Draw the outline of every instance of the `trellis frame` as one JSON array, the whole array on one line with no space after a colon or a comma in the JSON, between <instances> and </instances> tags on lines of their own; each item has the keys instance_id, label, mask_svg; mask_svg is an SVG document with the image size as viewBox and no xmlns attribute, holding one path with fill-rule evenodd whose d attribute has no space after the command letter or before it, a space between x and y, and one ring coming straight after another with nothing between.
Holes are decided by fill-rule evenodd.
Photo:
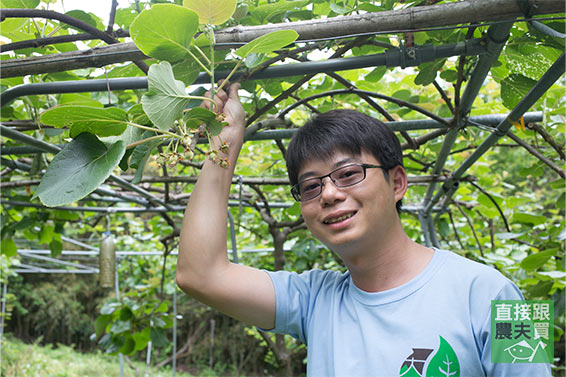
<instances>
[{"instance_id":1,"label":"trellis frame","mask_svg":"<svg viewBox=\"0 0 566 377\"><path fill-rule=\"evenodd\" d=\"M418 213L426 245L438 246L431 214L435 205L443 199L441 209L445 209L465 171L476 160L500 137L505 135L511 123L521 117L564 72L564 55L559 59L520 104L495 128L496 136L488 138L476 152L437 189L437 184L453 145L460 131L467 125L486 124L480 120L468 118L474 101L492 65L498 58L517 16L524 14L525 6L531 6L531 13L544 14L563 10L564 4L555 0L533 3L523 0L478 0L442 5L436 5L358 16L352 16L327 20L323 23L312 21L304 21L282 25L265 25L254 27L226 29L216 32L217 41L220 46L243 42L276 29L284 28L297 30L303 39L339 37L345 33L344 29L337 29L335 25L343 25L346 18L351 22L354 17L357 29L347 29L350 34L366 30L363 34L398 33L400 29L415 31L429 27L446 26L464 22L500 21L489 27L485 39L474 39L448 46L421 46L392 48L381 54L349 58L337 58L319 62L306 62L268 67L246 78L251 80L330 72L382 65L404 67L415 66L421 63L451 56L478 55L479 59L462 96L458 114L451 119L440 119L431 114L424 114L433 118L432 122L390 122L394 130L405 131L411 129L428 127L441 129L446 135L435 165L424 202L413 210ZM29 95L133 89L147 89L147 77L129 78L36 84L25 84L9 89L2 93L0 100L2 106L21 96ZM146 211L176 211L180 210L118 176L112 175L109 180L139 195L126 195L100 187L94 192L100 196L107 196L144 206ZM33 147L20 151L29 153L38 151L57 153L61 147L44 142L2 125L0 130L3 135ZM253 132L247 132L246 139L269 139L278 140L289 137L293 130L281 130ZM7 9L2 12L4 17L46 16L43 12L36 10L13 10ZM365 96L380 96L375 93L360 93L350 87L349 92ZM24 59L17 59L23 66L35 64L39 61L35 58L29 63ZM207 74L201 74L195 84L208 82ZM25 166L3 159L2 162L25 170ZM4 63L3 72L8 71L8 78L11 74L9 61ZM218 72L216 79L225 78L228 72ZM19 205L23 204L2 200L4 205ZM8 148L2 154L15 153ZM281 119L290 109L286 109L280 115ZM109 44L117 40L107 40ZM134 48L128 44L127 49ZM60 16L46 15L55 18Z\"/></svg>"},{"instance_id":2,"label":"trellis frame","mask_svg":"<svg viewBox=\"0 0 566 377\"><path fill-rule=\"evenodd\" d=\"M505 44L511 27L516 18L524 14L522 7L538 4L538 14L564 12L563 1L491 0L477 0L436 6L420 7L425 9L385 12L376 16L380 20L392 20L390 24L366 17L353 25L363 29L354 31L349 24L348 32L392 33L418 31L422 28L472 22L499 21L489 27L485 40L475 39L449 46L422 46L408 49L402 46L382 54L353 58L339 58L321 62L307 62L269 67L247 78L252 79L271 78L338 71L383 65L388 66L407 67L449 56L474 55L480 56L461 99L459 113L451 119L433 118L423 121L388 122L395 131L403 132L414 129L434 129L445 135L443 145L431 175L427 181L428 187L423 204L403 207L408 212L415 213L419 218L426 246L438 246L434 225L434 213L440 214L444 211L468 168L502 137L507 135L512 123L524 116L525 122L537 122L541 120L541 113L524 114L564 72L565 62L563 54L518 105L509 114L481 118L469 117L472 106L489 71ZM21 96L46 94L134 89L147 89L147 77L24 85L3 92L0 99L2 106ZM126 210L149 212L181 212L185 207L165 202L151 193L132 184L122 177L111 176L110 180L136 194L126 194L100 187L88 197L96 201L103 199L118 202L129 202L139 206ZM96 66L117 63L119 58L138 62L146 57L130 43L113 45L93 53L60 54L58 58L73 62L64 69ZM479 125L493 129L493 133L448 177L441 174L460 131L467 126ZM20 142L28 147L19 151L4 148L1 154L35 153L40 152L57 153L62 147L40 141L5 125L0 125L1 135ZM0 77L17 76L27 68L29 73L49 72L60 67L61 61L49 62L49 58L41 58L4 62ZM228 29L219 31L216 38L220 47L230 47L282 26L275 26ZM315 27L326 31L321 34L313 34L311 25L300 23L284 26L290 28L295 27L303 39L342 37L346 32L314 22ZM279 140L289 138L294 130L267 130L256 132L261 126L253 123L246 134L246 140ZM121 211L115 207L70 207L66 210L96 211L108 214ZM29 12L2 10L2 17L30 17ZM2 158L2 164L24 171L30 166ZM2 206L42 206L2 199ZM438 17L438 10L445 8L454 11L448 23L446 17ZM343 92L367 96L378 95L349 88ZM288 208L290 203L268 203L270 207ZM208 82L208 78L202 73L196 83ZM32 264L27 272L40 273L46 271L34 270ZM94 269L82 268L83 273L95 273ZM92 55L87 58L75 59L79 54ZM238 206L243 203L232 200L229 205ZM279 114L282 118L291 109L285 109ZM219 72L216 79L225 77L227 73ZM275 184L288 184L285 178ZM557 172L564 178L564 171L558 168ZM48 257L38 256L45 260L58 261ZM184 181L194 182L196 176ZM303 99L301 104L308 103L308 99ZM418 13L429 15L422 18ZM231 246L236 246L234 237ZM422 24L426 18L430 23Z\"/></svg>"}]
</instances>

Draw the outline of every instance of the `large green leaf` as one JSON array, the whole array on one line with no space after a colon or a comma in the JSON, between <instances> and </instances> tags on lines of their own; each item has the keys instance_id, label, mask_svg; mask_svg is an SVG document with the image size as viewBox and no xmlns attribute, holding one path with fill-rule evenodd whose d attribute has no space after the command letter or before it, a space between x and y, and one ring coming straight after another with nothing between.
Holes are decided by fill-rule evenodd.
<instances>
[{"instance_id":1,"label":"large green leaf","mask_svg":"<svg viewBox=\"0 0 566 377\"><path fill-rule=\"evenodd\" d=\"M95 333L97 337L101 336L106 330L107 325L109 324L112 318L112 316L107 314L103 314L99 316L98 316L95 321L94 323Z\"/></svg>"},{"instance_id":2,"label":"large green leaf","mask_svg":"<svg viewBox=\"0 0 566 377\"><path fill-rule=\"evenodd\" d=\"M72 17L86 23L87 24L91 26L96 28L98 25L94 15L91 14L81 10L72 10L64 14L68 16ZM61 26L63 29L67 29L72 28L76 30L81 31L80 29L70 26L66 24L62 24Z\"/></svg>"},{"instance_id":3,"label":"large green leaf","mask_svg":"<svg viewBox=\"0 0 566 377\"><path fill-rule=\"evenodd\" d=\"M162 347L168 344L169 342L163 330L159 328L152 327L150 333L150 337L152 342L155 347Z\"/></svg>"},{"instance_id":4,"label":"large green leaf","mask_svg":"<svg viewBox=\"0 0 566 377\"><path fill-rule=\"evenodd\" d=\"M277 2L269 4L262 5L255 8L251 13L252 16L262 23L266 23L272 17L283 14L287 12L307 5L310 1L289 1L285 2Z\"/></svg>"},{"instance_id":5,"label":"large green leaf","mask_svg":"<svg viewBox=\"0 0 566 377\"><path fill-rule=\"evenodd\" d=\"M511 74L501 82L501 97L503 101L504 106L509 109L513 109L519 102L528 92L536 83L536 81L519 74Z\"/></svg>"},{"instance_id":6,"label":"large green leaf","mask_svg":"<svg viewBox=\"0 0 566 377\"><path fill-rule=\"evenodd\" d=\"M559 249L555 248L551 249L532 254L523 259L520 264L521 267L526 270L534 270L539 268L545 264L549 259L557 254L558 250Z\"/></svg>"},{"instance_id":7,"label":"large green leaf","mask_svg":"<svg viewBox=\"0 0 566 377\"><path fill-rule=\"evenodd\" d=\"M142 330L142 331L134 333L132 336L135 342L135 346L134 349L135 351L139 351L147 347L148 342L151 340L150 336L151 328L147 327Z\"/></svg>"},{"instance_id":8,"label":"large green leaf","mask_svg":"<svg viewBox=\"0 0 566 377\"><path fill-rule=\"evenodd\" d=\"M0 7L3 8L34 8L38 6L40 2L40 0L4 0L0 1Z\"/></svg>"},{"instance_id":9,"label":"large green leaf","mask_svg":"<svg viewBox=\"0 0 566 377\"><path fill-rule=\"evenodd\" d=\"M62 149L53 159L33 197L39 197L42 203L50 207L65 205L83 198L102 184L110 175L119 162L125 152L125 147L122 141L117 142L109 148L94 135L86 132L79 135Z\"/></svg>"},{"instance_id":10,"label":"large green leaf","mask_svg":"<svg viewBox=\"0 0 566 377\"><path fill-rule=\"evenodd\" d=\"M185 120L194 119L202 123L206 123L210 122L215 119L216 119L216 114L213 112L204 108L200 107L196 107L187 111L185 115Z\"/></svg>"},{"instance_id":11,"label":"large green leaf","mask_svg":"<svg viewBox=\"0 0 566 377\"><path fill-rule=\"evenodd\" d=\"M147 162L154 148L155 148L163 141L158 139L156 140L149 141L135 147L131 156L130 161L130 167L137 169L136 173L132 181L132 184L136 184L140 181L143 176L144 169ZM156 134L148 131L144 133L143 138L148 138Z\"/></svg>"},{"instance_id":12,"label":"large green leaf","mask_svg":"<svg viewBox=\"0 0 566 377\"><path fill-rule=\"evenodd\" d=\"M524 43L511 46L505 51L505 56L508 69L513 73L522 75L533 80L539 80L542 76L551 66L560 55L560 51L555 49L530 42L531 43Z\"/></svg>"},{"instance_id":13,"label":"large green leaf","mask_svg":"<svg viewBox=\"0 0 566 377\"><path fill-rule=\"evenodd\" d=\"M127 113L123 110L119 108L102 108L86 106L59 106L48 110L41 115L41 122L47 125L51 125L55 127L64 127L66 126L71 128L71 137L74 137L84 132L88 132L102 137L120 135L126 130L128 119Z\"/></svg>"},{"instance_id":14,"label":"large green leaf","mask_svg":"<svg viewBox=\"0 0 566 377\"><path fill-rule=\"evenodd\" d=\"M172 62L182 60L186 56L192 40L198 28L198 17L196 13L184 7L171 4L157 4L150 9L142 12L132 23L130 27L130 34L136 45L142 52L151 57Z\"/></svg>"},{"instance_id":15,"label":"large green leaf","mask_svg":"<svg viewBox=\"0 0 566 377\"><path fill-rule=\"evenodd\" d=\"M168 130L176 119L180 118L186 105L190 101L185 92L185 85L180 81L175 79L173 73L171 65L167 62L160 62L162 63L152 65L149 70L148 77L148 91L142 98L142 105L145 112L154 125L163 130Z\"/></svg>"},{"instance_id":16,"label":"large green leaf","mask_svg":"<svg viewBox=\"0 0 566 377\"><path fill-rule=\"evenodd\" d=\"M13 257L17 255L17 246L14 240L6 238L1 240L1 248L0 253L7 256L8 257Z\"/></svg>"},{"instance_id":17,"label":"large green leaf","mask_svg":"<svg viewBox=\"0 0 566 377\"><path fill-rule=\"evenodd\" d=\"M424 63L419 66L419 72L414 81L415 84L425 86L431 84L435 80L439 70L442 68L445 62L445 58L437 61L433 62Z\"/></svg>"},{"instance_id":18,"label":"large green leaf","mask_svg":"<svg viewBox=\"0 0 566 377\"><path fill-rule=\"evenodd\" d=\"M282 48L295 41L299 37L298 33L293 30L282 30L278 31L275 31L259 37L255 39L243 46L237 49L234 53L244 59L248 54L255 53L257 54L262 53L268 53Z\"/></svg>"},{"instance_id":19,"label":"large green leaf","mask_svg":"<svg viewBox=\"0 0 566 377\"><path fill-rule=\"evenodd\" d=\"M534 226L538 225L543 224L548 220L545 216L539 215L534 215L527 213L521 213L517 212L513 214L512 219L511 217L512 222L517 222L525 224L531 224Z\"/></svg>"},{"instance_id":20,"label":"large green leaf","mask_svg":"<svg viewBox=\"0 0 566 377\"><path fill-rule=\"evenodd\" d=\"M236 8L237 0L183 0L183 6L197 13L201 24L208 24L217 25L222 24L229 20Z\"/></svg>"},{"instance_id":21,"label":"large green leaf","mask_svg":"<svg viewBox=\"0 0 566 377\"><path fill-rule=\"evenodd\" d=\"M191 86L197 78L200 72L200 67L193 57L188 56L185 60L176 63L172 65L173 72L175 77L183 82L187 86Z\"/></svg>"}]
</instances>

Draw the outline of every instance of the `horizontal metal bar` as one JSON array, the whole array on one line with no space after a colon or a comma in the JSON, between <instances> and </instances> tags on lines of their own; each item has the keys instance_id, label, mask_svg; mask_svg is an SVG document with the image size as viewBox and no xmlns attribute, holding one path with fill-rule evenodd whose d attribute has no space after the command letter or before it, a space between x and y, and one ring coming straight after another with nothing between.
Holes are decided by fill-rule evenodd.
<instances>
[{"instance_id":1,"label":"horizontal metal bar","mask_svg":"<svg viewBox=\"0 0 566 377\"><path fill-rule=\"evenodd\" d=\"M98 250L98 248L92 246L68 237L62 235L61 238L61 240L75 245L78 246L92 250Z\"/></svg>"},{"instance_id":2,"label":"horizontal metal bar","mask_svg":"<svg viewBox=\"0 0 566 377\"><path fill-rule=\"evenodd\" d=\"M136 207L82 207L64 206L56 207L56 209L60 210L80 212L94 212L111 214L112 213L150 213L183 212L187 207L183 205L184 206L170 206L170 208L160 207L150 207L146 208ZM44 206L40 204L32 203L21 201L14 201L3 199L0 199L0 204L8 206L19 207L42 208L49 210L54 208ZM295 203L286 203L283 202L279 203L269 203L270 208L289 208ZM236 207L240 206L239 201L229 201L229 207ZM241 204L245 207L251 207L251 205L244 202ZM259 205L262 206L261 202Z\"/></svg>"},{"instance_id":3,"label":"horizontal metal bar","mask_svg":"<svg viewBox=\"0 0 566 377\"><path fill-rule=\"evenodd\" d=\"M394 131L406 131L447 128L443 124L431 119L419 119L415 120L391 121L385 123ZM296 127L291 129L283 129L259 131L246 136L246 141L273 140L281 140L290 139L297 131ZM42 153L44 150L31 146L5 146L0 151L1 155L16 155ZM474 122L492 126L499 124L507 116L504 114L489 114L469 117ZM541 122L543 118L541 112L529 112L524 115L525 122L530 123ZM208 141L203 138L198 143L205 143ZM446 122L450 122L452 118L443 118ZM61 148L64 145L56 145Z\"/></svg>"},{"instance_id":4,"label":"horizontal metal bar","mask_svg":"<svg viewBox=\"0 0 566 377\"><path fill-rule=\"evenodd\" d=\"M62 274L97 274L100 272L96 269L92 271L82 270L51 269L39 268L33 268L33 266L30 266L30 269L19 269L17 268L12 271L21 274L31 273Z\"/></svg>"},{"instance_id":5,"label":"horizontal metal bar","mask_svg":"<svg viewBox=\"0 0 566 377\"><path fill-rule=\"evenodd\" d=\"M442 46L427 45L414 47L414 53L408 54L406 49L393 49L381 54L323 60L273 66L257 72L245 79L250 80L256 80L270 78L277 78L293 76L303 76L308 74L356 69L379 66L415 66L422 63L452 56L465 55L473 55L484 54L486 50L482 43L481 39L473 39L463 42ZM111 90L142 89L147 89L148 82L147 77L132 77L128 78L103 79L42 83L18 85L3 92L0 96L0 102L1 106L8 104L16 98L29 95L86 92L98 92ZM203 84L210 83L210 77L205 73L200 73L194 84ZM217 71L215 75L215 81L227 77L230 71ZM248 73L241 71L233 75L234 79L244 76Z\"/></svg>"},{"instance_id":6,"label":"horizontal metal bar","mask_svg":"<svg viewBox=\"0 0 566 377\"><path fill-rule=\"evenodd\" d=\"M162 256L164 252L160 251L116 251L117 258L118 257L135 256L139 257L156 256ZM84 250L80 251L72 250L63 250L60 255L65 256L87 256L98 257L99 253L98 251L88 251ZM52 251L45 249L22 249L18 250L18 254L25 255L29 255L33 254L38 255L50 255ZM253 253L272 252L275 250L272 248L258 248L254 249L248 249L238 250L238 253ZM178 255L178 251L173 251L168 255ZM291 251L291 249L285 249L286 252Z\"/></svg>"},{"instance_id":7,"label":"horizontal metal bar","mask_svg":"<svg viewBox=\"0 0 566 377\"><path fill-rule=\"evenodd\" d=\"M62 265L81 269L85 270L89 270L93 269L93 267L84 265L77 263L60 260L53 258L35 254L33 253L29 253L22 252L20 255L35 259L41 260Z\"/></svg>"}]
</instances>

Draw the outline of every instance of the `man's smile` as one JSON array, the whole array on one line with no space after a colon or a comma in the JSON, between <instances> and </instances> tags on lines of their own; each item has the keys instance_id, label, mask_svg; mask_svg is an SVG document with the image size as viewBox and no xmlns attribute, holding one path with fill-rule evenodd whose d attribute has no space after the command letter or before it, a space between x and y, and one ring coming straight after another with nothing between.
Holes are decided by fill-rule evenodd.
<instances>
[{"instance_id":1,"label":"man's smile","mask_svg":"<svg viewBox=\"0 0 566 377\"><path fill-rule=\"evenodd\" d=\"M335 214L328 216L327 217L323 219L323 223L326 224L332 224L337 223L352 217L353 216L358 212L356 211L352 211L354 212L348 212Z\"/></svg>"}]
</instances>

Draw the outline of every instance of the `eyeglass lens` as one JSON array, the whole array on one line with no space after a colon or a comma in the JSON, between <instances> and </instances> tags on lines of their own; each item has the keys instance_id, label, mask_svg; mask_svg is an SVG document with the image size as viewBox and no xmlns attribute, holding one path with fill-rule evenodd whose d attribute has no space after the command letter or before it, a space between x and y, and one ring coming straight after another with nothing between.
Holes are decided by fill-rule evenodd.
<instances>
[{"instance_id":1,"label":"eyeglass lens","mask_svg":"<svg viewBox=\"0 0 566 377\"><path fill-rule=\"evenodd\" d=\"M347 187L361 182L365 177L365 170L362 165L348 165L335 170L328 175L337 187ZM302 181L298 185L299 194L302 201L307 201L319 195L322 191L322 179L326 177L326 176L318 178L313 178Z\"/></svg>"}]
</instances>

